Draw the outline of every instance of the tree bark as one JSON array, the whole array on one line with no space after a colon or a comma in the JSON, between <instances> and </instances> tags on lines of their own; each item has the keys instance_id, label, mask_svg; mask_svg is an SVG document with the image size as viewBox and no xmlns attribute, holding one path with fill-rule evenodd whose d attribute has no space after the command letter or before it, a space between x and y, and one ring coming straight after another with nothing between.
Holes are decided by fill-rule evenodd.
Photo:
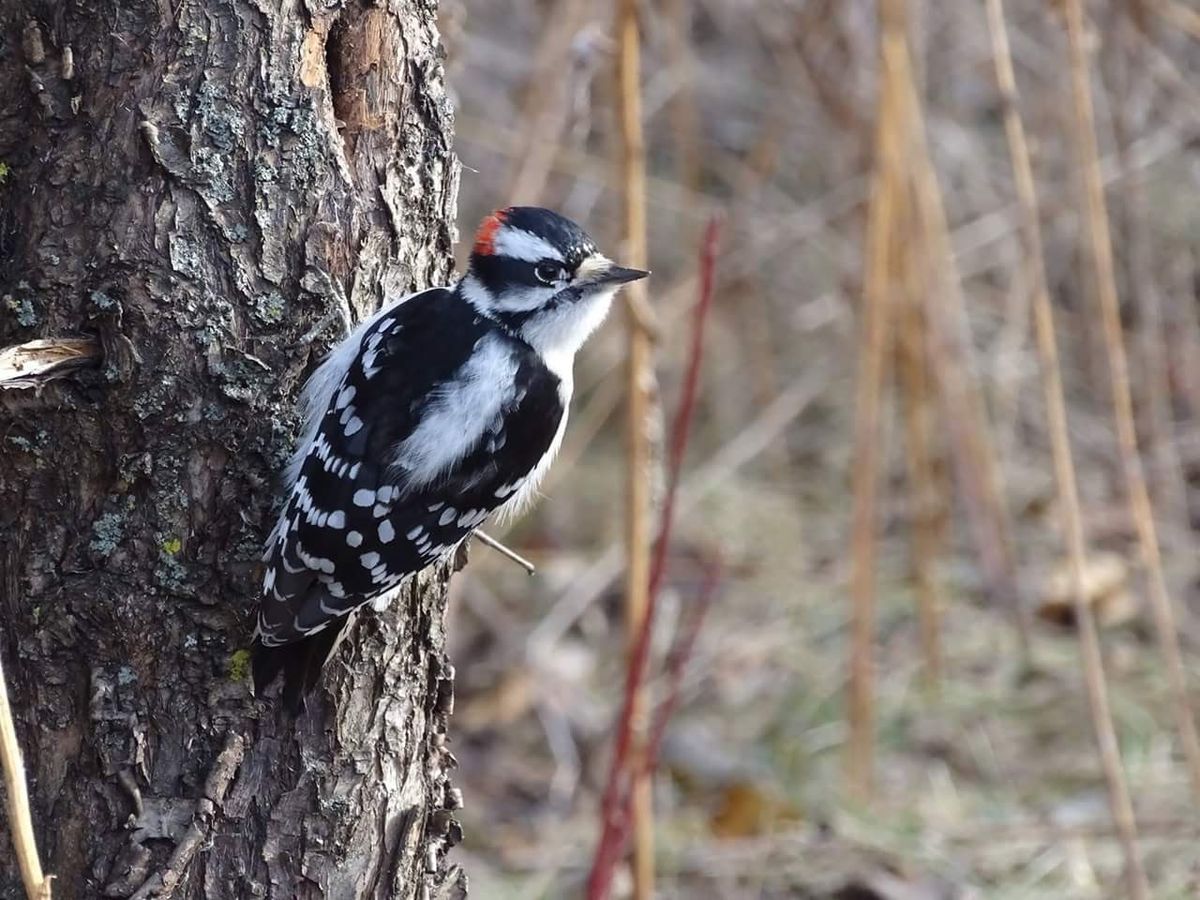
<instances>
[{"instance_id":1,"label":"tree bark","mask_svg":"<svg viewBox=\"0 0 1200 900\"><path fill-rule=\"evenodd\" d=\"M458 835L444 739L453 677L442 646L446 569L425 576L381 614L364 613L338 652L307 712L293 722L249 692L247 647L259 593L261 546L272 521L276 476L295 436L291 401L305 374L348 324L393 295L448 280L457 178L433 3L416 0L308 0L303 4L250 0L0 0L0 348L40 339L92 337L102 355L97 364L0 388L0 642L29 773L39 844L58 897L387 898L459 896L466 881L443 857ZM0 897L22 895L14 860L0 849Z\"/></svg>"}]
</instances>

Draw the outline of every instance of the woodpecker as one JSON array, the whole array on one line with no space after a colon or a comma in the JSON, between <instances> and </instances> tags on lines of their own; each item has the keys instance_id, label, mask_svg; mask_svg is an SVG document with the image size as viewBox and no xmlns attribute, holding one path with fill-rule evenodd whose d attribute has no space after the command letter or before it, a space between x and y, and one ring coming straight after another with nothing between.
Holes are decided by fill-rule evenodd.
<instances>
[{"instance_id":1,"label":"woodpecker","mask_svg":"<svg viewBox=\"0 0 1200 900\"><path fill-rule=\"evenodd\" d=\"M266 546L264 588L254 636L253 678L259 695L282 671L284 704L296 711L313 687L351 613L369 601L386 599L407 578L452 553L459 543L492 516L513 514L528 505L562 442L573 385L572 369L576 352L603 321L620 286L650 274L610 262L578 225L550 210L512 206L489 214L476 232L466 272L456 284L421 291L399 299L357 326L314 371L301 393L302 433L285 475L282 507Z\"/></svg>"}]
</instances>

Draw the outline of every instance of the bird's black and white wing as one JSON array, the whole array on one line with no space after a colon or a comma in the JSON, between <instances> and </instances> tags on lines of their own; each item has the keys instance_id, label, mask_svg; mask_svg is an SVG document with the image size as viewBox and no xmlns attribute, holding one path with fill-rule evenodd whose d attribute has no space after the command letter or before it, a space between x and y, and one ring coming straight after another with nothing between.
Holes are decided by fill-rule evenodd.
<instances>
[{"instance_id":1,"label":"bird's black and white wing","mask_svg":"<svg viewBox=\"0 0 1200 900\"><path fill-rule=\"evenodd\" d=\"M492 326L448 290L434 289L413 296L363 323L314 374L305 391L306 429L287 476L291 487L267 547L264 598L256 630L255 683L260 690L284 669L292 706L311 688L350 611L398 586L401 580L448 553L492 512L527 493L549 461L561 438L565 409L560 380L526 345Z\"/></svg>"}]
</instances>

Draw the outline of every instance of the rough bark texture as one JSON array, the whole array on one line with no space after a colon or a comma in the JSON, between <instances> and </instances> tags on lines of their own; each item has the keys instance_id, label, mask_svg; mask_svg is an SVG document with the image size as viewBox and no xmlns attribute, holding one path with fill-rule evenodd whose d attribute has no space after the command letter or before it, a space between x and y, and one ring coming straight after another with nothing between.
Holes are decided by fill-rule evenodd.
<instances>
[{"instance_id":1,"label":"rough bark texture","mask_svg":"<svg viewBox=\"0 0 1200 900\"><path fill-rule=\"evenodd\" d=\"M0 0L0 348L38 338L95 336L104 361L32 389L0 389L0 639L31 777L39 842L58 897L329 898L455 896L463 879L442 857L457 835L444 741L452 674L443 652L444 571L431 574L382 613L361 615L305 715L291 723L248 693L246 648L259 591L259 555L271 519L275 480L295 430L289 404L306 372L354 316L375 308L383 295L447 280L457 178L433 4L416 0L282 2L230 0ZM21 896L7 835L0 826L0 897Z\"/></svg>"}]
</instances>

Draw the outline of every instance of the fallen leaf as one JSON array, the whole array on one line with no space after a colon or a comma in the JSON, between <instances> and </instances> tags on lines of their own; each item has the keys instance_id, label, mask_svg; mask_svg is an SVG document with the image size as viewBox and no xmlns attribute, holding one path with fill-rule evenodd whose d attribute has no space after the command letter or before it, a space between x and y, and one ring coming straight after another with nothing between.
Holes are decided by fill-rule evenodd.
<instances>
[{"instance_id":1,"label":"fallen leaf","mask_svg":"<svg viewBox=\"0 0 1200 900\"><path fill-rule=\"evenodd\" d=\"M1082 583L1084 601L1092 608L1097 621L1101 626L1112 627L1129 621L1137 616L1137 604L1128 587L1128 567L1124 559L1116 553L1093 553L1084 561ZM1075 621L1075 614L1072 573L1069 560L1063 560L1046 578L1038 614L1043 619L1064 626L1072 626Z\"/></svg>"},{"instance_id":2,"label":"fallen leaf","mask_svg":"<svg viewBox=\"0 0 1200 900\"><path fill-rule=\"evenodd\" d=\"M718 795L718 806L710 818L710 831L718 838L746 838L770 833L785 825L796 825L801 819L799 811L784 798L777 796L765 786L745 781L735 781L722 786Z\"/></svg>"}]
</instances>

